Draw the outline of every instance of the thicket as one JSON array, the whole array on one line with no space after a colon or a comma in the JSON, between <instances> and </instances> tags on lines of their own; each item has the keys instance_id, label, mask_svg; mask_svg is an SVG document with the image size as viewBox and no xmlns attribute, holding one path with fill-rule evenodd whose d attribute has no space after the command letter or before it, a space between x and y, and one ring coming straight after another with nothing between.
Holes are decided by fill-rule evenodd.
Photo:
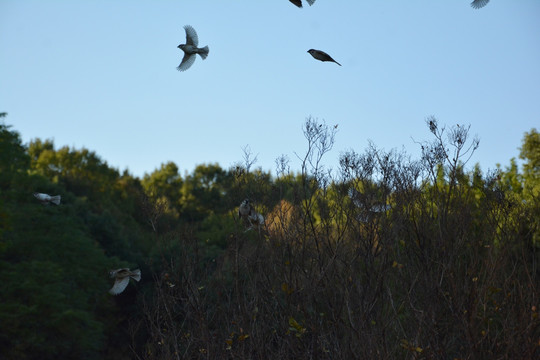
<instances>
[{"instance_id":1,"label":"thicket","mask_svg":"<svg viewBox=\"0 0 540 360\"><path fill-rule=\"evenodd\" d=\"M376 358L499 359L536 358L540 355L538 307L540 228L540 136L534 129L524 135L520 156L524 161L521 173L515 159L508 167L483 174L478 165L467 171L465 166L480 143L462 124L445 129L432 117L426 120L433 140L419 143L423 155L417 160L397 151L384 151L371 144L362 154L352 150L341 153L337 170L324 167L324 158L333 146L337 129L308 117L303 127L307 148L304 154L297 154L302 170L291 173L287 156L276 159L276 176L255 168L256 160L247 148L242 162L226 170L215 164L200 165L182 177L176 164L169 162L140 179L118 171L87 149L55 148L52 141L37 139L23 146L18 133L0 124L0 353L5 358L30 359L68 358L161 359L233 359L304 358L329 359ZM109 269L122 267L141 268L143 279L115 298L106 292L113 283L107 276ZM243 198L250 198L267 222L261 227L248 230L236 211ZM63 195L61 206L43 206L32 197L34 191Z\"/></svg>"}]
</instances>

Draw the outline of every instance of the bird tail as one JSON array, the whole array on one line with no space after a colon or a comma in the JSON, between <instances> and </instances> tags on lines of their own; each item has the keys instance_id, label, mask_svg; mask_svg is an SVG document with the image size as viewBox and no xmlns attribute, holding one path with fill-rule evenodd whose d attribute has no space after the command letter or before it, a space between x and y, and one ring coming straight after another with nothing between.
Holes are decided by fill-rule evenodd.
<instances>
[{"instance_id":1,"label":"bird tail","mask_svg":"<svg viewBox=\"0 0 540 360\"><path fill-rule=\"evenodd\" d=\"M55 195L57 196L52 196L50 202L54 203L55 205L59 205L61 201L61 196L59 195Z\"/></svg>"},{"instance_id":2,"label":"bird tail","mask_svg":"<svg viewBox=\"0 0 540 360\"><path fill-rule=\"evenodd\" d=\"M137 281L140 281L141 279L141 272L138 268L137 270L132 271L131 278L132 278Z\"/></svg>"},{"instance_id":3,"label":"bird tail","mask_svg":"<svg viewBox=\"0 0 540 360\"><path fill-rule=\"evenodd\" d=\"M209 53L209 48L210 47L206 46L203 48L198 49L198 53L204 61L208 55Z\"/></svg>"}]
</instances>

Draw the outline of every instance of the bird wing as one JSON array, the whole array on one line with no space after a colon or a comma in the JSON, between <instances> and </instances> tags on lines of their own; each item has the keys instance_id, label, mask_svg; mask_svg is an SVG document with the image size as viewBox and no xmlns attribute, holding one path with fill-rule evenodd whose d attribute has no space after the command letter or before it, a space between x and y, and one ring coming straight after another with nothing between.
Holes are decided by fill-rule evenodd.
<instances>
[{"instance_id":1,"label":"bird wing","mask_svg":"<svg viewBox=\"0 0 540 360\"><path fill-rule=\"evenodd\" d=\"M313 3L316 1L314 0L306 0L310 6L314 4Z\"/></svg>"},{"instance_id":2,"label":"bird wing","mask_svg":"<svg viewBox=\"0 0 540 360\"><path fill-rule=\"evenodd\" d=\"M186 52L180 64L177 68L178 71L184 71L190 68L194 62L196 58L196 55L194 54L189 55Z\"/></svg>"},{"instance_id":3,"label":"bird wing","mask_svg":"<svg viewBox=\"0 0 540 360\"><path fill-rule=\"evenodd\" d=\"M115 295L116 295L124 291L127 286L129 282L129 277L123 277L125 278L117 279L116 280L113 286L109 291L110 294Z\"/></svg>"},{"instance_id":4,"label":"bird wing","mask_svg":"<svg viewBox=\"0 0 540 360\"><path fill-rule=\"evenodd\" d=\"M302 8L302 4L301 0L288 0L295 5L300 8Z\"/></svg>"},{"instance_id":5,"label":"bird wing","mask_svg":"<svg viewBox=\"0 0 540 360\"><path fill-rule=\"evenodd\" d=\"M321 50L316 50L323 56L321 57L326 57L332 60L333 60L331 56L327 53Z\"/></svg>"},{"instance_id":6,"label":"bird wing","mask_svg":"<svg viewBox=\"0 0 540 360\"><path fill-rule=\"evenodd\" d=\"M316 56L312 54L316 59L323 61L329 61L334 62L339 65L342 66L337 61L333 59L330 55L323 51L319 50L315 50Z\"/></svg>"},{"instance_id":7,"label":"bird wing","mask_svg":"<svg viewBox=\"0 0 540 360\"><path fill-rule=\"evenodd\" d=\"M196 47L198 46L198 38L197 34L195 30L192 26L188 25L187 24L184 28L186 32L186 45L192 45Z\"/></svg>"},{"instance_id":8,"label":"bird wing","mask_svg":"<svg viewBox=\"0 0 540 360\"><path fill-rule=\"evenodd\" d=\"M472 0L471 7L473 7L475 9L479 9L485 6L486 6L489 1L490 0L474 0L473 2Z\"/></svg>"},{"instance_id":9,"label":"bird wing","mask_svg":"<svg viewBox=\"0 0 540 360\"><path fill-rule=\"evenodd\" d=\"M130 276L135 280L138 281L142 280L141 279L141 273L140 269L137 269L132 272Z\"/></svg>"}]
</instances>

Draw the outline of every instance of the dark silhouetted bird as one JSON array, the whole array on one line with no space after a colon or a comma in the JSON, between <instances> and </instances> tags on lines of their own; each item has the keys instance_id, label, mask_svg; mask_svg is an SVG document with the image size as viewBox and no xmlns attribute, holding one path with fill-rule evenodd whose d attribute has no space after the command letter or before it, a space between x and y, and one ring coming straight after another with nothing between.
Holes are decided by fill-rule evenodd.
<instances>
[{"instance_id":1,"label":"dark silhouetted bird","mask_svg":"<svg viewBox=\"0 0 540 360\"><path fill-rule=\"evenodd\" d=\"M34 193L33 195L41 202L44 204L47 204L52 203L56 205L59 205L61 201L61 197L60 195L52 196L42 193Z\"/></svg>"},{"instance_id":2,"label":"dark silhouetted bird","mask_svg":"<svg viewBox=\"0 0 540 360\"><path fill-rule=\"evenodd\" d=\"M429 128L432 133L435 133L436 129L437 131L437 126L435 122L432 120L430 120L429 123Z\"/></svg>"},{"instance_id":3,"label":"dark silhouetted bird","mask_svg":"<svg viewBox=\"0 0 540 360\"><path fill-rule=\"evenodd\" d=\"M141 276L141 272L139 269L132 271L128 268L120 268L122 269L111 270L109 274L111 278L115 278L115 282L113 286L109 291L109 294L116 295L124 291L128 284L130 278L140 282Z\"/></svg>"},{"instance_id":4,"label":"dark silhouetted bird","mask_svg":"<svg viewBox=\"0 0 540 360\"><path fill-rule=\"evenodd\" d=\"M341 64L336 61L329 55L323 51L312 49L311 49L306 52L310 53L315 59L325 62L326 61L333 62L341 66Z\"/></svg>"},{"instance_id":5,"label":"dark silhouetted bird","mask_svg":"<svg viewBox=\"0 0 540 360\"><path fill-rule=\"evenodd\" d=\"M302 1L300 0L288 0L295 5L300 8L302 8ZM310 6L316 1L314 0L306 0Z\"/></svg>"},{"instance_id":6,"label":"dark silhouetted bird","mask_svg":"<svg viewBox=\"0 0 540 360\"><path fill-rule=\"evenodd\" d=\"M184 71L190 68L194 62L196 58L196 54L199 54L204 61L209 53L209 49L208 45L203 48L198 48L198 37L196 32L194 28L189 25L184 26L186 34L186 44L181 44L177 47L184 51L184 56L181 63L177 68L178 71Z\"/></svg>"},{"instance_id":7,"label":"dark silhouetted bird","mask_svg":"<svg viewBox=\"0 0 540 360\"><path fill-rule=\"evenodd\" d=\"M489 3L489 0L473 0L470 5L475 9L479 9L485 6Z\"/></svg>"}]
</instances>

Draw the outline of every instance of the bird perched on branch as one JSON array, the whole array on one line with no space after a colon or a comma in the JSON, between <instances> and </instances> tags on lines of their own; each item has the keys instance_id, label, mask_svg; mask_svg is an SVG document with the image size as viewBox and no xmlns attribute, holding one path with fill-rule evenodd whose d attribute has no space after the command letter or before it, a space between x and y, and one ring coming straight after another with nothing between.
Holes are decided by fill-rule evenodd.
<instances>
[{"instance_id":1,"label":"bird perched on branch","mask_svg":"<svg viewBox=\"0 0 540 360\"><path fill-rule=\"evenodd\" d=\"M323 51L312 49L311 49L306 52L310 53L315 59L325 62L326 61L333 62L341 66L341 64L336 61L329 55Z\"/></svg>"},{"instance_id":2,"label":"bird perched on branch","mask_svg":"<svg viewBox=\"0 0 540 360\"><path fill-rule=\"evenodd\" d=\"M132 271L128 268L120 268L122 269L111 270L109 274L111 278L115 278L115 282L113 286L109 291L109 294L116 295L124 291L128 284L130 277L136 281L140 281L141 277L141 272L139 269Z\"/></svg>"},{"instance_id":3,"label":"bird perched on branch","mask_svg":"<svg viewBox=\"0 0 540 360\"><path fill-rule=\"evenodd\" d=\"M197 34L195 30L191 25L184 26L186 34L186 44L181 44L177 47L184 51L184 56L180 64L177 68L178 71L184 71L190 68L194 62L196 58L196 54L199 54L203 61L208 56L209 52L209 47L198 48L198 38Z\"/></svg>"},{"instance_id":4,"label":"bird perched on branch","mask_svg":"<svg viewBox=\"0 0 540 360\"><path fill-rule=\"evenodd\" d=\"M479 9L485 6L489 3L489 0L473 0L470 5L475 9Z\"/></svg>"},{"instance_id":5,"label":"bird perched on branch","mask_svg":"<svg viewBox=\"0 0 540 360\"><path fill-rule=\"evenodd\" d=\"M60 195L52 196L42 193L35 193L33 194L41 203L46 204L52 203L56 205L59 205L61 201L61 197Z\"/></svg>"},{"instance_id":6,"label":"bird perched on branch","mask_svg":"<svg viewBox=\"0 0 540 360\"><path fill-rule=\"evenodd\" d=\"M264 224L264 217L254 209L249 199L245 199L240 205L238 210L238 214L240 218L244 219L244 220L249 226L246 231L251 229L255 226L260 226Z\"/></svg>"},{"instance_id":7,"label":"bird perched on branch","mask_svg":"<svg viewBox=\"0 0 540 360\"><path fill-rule=\"evenodd\" d=\"M295 5L300 8L302 8L302 1L300 0L288 0ZM316 1L314 0L306 0L310 6Z\"/></svg>"}]
</instances>

